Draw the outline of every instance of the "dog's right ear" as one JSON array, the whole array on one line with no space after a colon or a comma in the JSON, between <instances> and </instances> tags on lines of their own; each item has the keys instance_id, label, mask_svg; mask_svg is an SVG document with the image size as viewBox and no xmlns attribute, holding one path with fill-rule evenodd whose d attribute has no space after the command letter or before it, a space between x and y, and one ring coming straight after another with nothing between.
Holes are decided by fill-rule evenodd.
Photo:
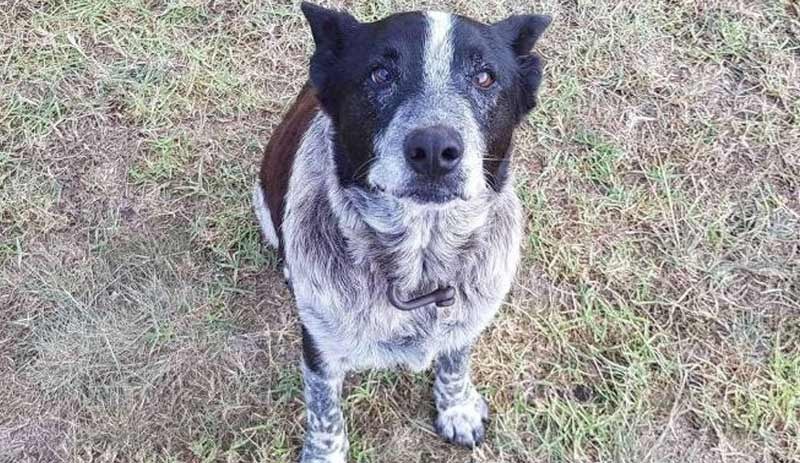
<instances>
[{"instance_id":1,"label":"dog's right ear","mask_svg":"<svg viewBox=\"0 0 800 463\"><path fill-rule=\"evenodd\" d=\"M310 26L315 44L316 50L311 60L310 73L311 81L319 90L326 86L326 75L336 64L347 44L348 39L355 31L359 24L357 20L349 14L321 7L308 2L302 2L301 9Z\"/></svg>"}]
</instances>

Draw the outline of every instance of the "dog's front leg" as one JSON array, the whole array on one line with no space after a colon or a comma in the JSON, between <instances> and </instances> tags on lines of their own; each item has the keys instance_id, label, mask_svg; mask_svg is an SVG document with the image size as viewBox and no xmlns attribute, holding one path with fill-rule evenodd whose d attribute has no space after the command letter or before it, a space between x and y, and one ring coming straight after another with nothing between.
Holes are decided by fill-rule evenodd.
<instances>
[{"instance_id":1,"label":"dog's front leg","mask_svg":"<svg viewBox=\"0 0 800 463\"><path fill-rule=\"evenodd\" d=\"M482 442L485 436L485 423L488 419L488 406L471 381L469 361L471 346L440 354L436 361L436 376L434 384L434 393L437 415L435 424L437 433L447 441L470 447L474 447Z\"/></svg>"},{"instance_id":2,"label":"dog's front leg","mask_svg":"<svg viewBox=\"0 0 800 463\"><path fill-rule=\"evenodd\" d=\"M303 370L304 387L307 419L307 427L301 457L301 463L345 463L348 446L345 423L341 407L341 392L344 373L332 371L322 358L308 332L303 327L303 349L304 353Z\"/></svg>"}]
</instances>

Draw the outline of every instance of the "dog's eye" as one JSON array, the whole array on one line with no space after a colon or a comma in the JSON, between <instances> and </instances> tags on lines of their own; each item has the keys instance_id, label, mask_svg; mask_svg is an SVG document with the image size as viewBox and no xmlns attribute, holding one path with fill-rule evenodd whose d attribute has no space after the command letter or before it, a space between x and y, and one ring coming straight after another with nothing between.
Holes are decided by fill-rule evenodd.
<instances>
[{"instance_id":1,"label":"dog's eye","mask_svg":"<svg viewBox=\"0 0 800 463\"><path fill-rule=\"evenodd\" d=\"M391 72L387 69L383 67L376 67L371 74L371 78L374 83L380 85L384 85L390 82L393 77Z\"/></svg>"},{"instance_id":2,"label":"dog's eye","mask_svg":"<svg viewBox=\"0 0 800 463\"><path fill-rule=\"evenodd\" d=\"M486 71L483 71L473 76L473 83L480 88L484 89L488 89L494 84L495 80L494 76L490 72Z\"/></svg>"}]
</instances>

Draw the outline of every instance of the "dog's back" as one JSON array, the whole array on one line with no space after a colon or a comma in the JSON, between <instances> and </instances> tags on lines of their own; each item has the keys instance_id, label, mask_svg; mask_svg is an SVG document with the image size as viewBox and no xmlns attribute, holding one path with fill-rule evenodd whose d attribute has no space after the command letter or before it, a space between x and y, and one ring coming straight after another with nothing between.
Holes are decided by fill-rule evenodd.
<instances>
[{"instance_id":1,"label":"dog's back","mask_svg":"<svg viewBox=\"0 0 800 463\"><path fill-rule=\"evenodd\" d=\"M254 208L259 220L263 236L273 247L279 248L282 241L282 227L285 204L292 168L300 143L312 120L319 111L319 102L311 85L307 83L302 89L280 124L274 131L263 156L259 174L259 179L253 191Z\"/></svg>"}]
</instances>

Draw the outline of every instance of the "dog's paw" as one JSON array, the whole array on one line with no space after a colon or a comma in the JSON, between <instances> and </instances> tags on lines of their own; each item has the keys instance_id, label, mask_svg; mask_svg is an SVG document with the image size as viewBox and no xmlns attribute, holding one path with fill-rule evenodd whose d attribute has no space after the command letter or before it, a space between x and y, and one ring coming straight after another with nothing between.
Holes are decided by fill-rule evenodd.
<instances>
[{"instance_id":1,"label":"dog's paw","mask_svg":"<svg viewBox=\"0 0 800 463\"><path fill-rule=\"evenodd\" d=\"M300 463L346 463L347 457L348 443L343 434L324 434L308 435L306 436L300 459Z\"/></svg>"},{"instance_id":2,"label":"dog's paw","mask_svg":"<svg viewBox=\"0 0 800 463\"><path fill-rule=\"evenodd\" d=\"M346 463L346 452L333 452L329 453L325 452L318 452L317 449L304 446L301 456L300 463Z\"/></svg>"},{"instance_id":3,"label":"dog's paw","mask_svg":"<svg viewBox=\"0 0 800 463\"><path fill-rule=\"evenodd\" d=\"M485 437L485 425L488 421L489 415L489 409L487 403L479 393L473 389L468 399L459 403L450 404L447 408L439 410L435 425L437 433L447 441L472 448L482 443Z\"/></svg>"}]
</instances>

